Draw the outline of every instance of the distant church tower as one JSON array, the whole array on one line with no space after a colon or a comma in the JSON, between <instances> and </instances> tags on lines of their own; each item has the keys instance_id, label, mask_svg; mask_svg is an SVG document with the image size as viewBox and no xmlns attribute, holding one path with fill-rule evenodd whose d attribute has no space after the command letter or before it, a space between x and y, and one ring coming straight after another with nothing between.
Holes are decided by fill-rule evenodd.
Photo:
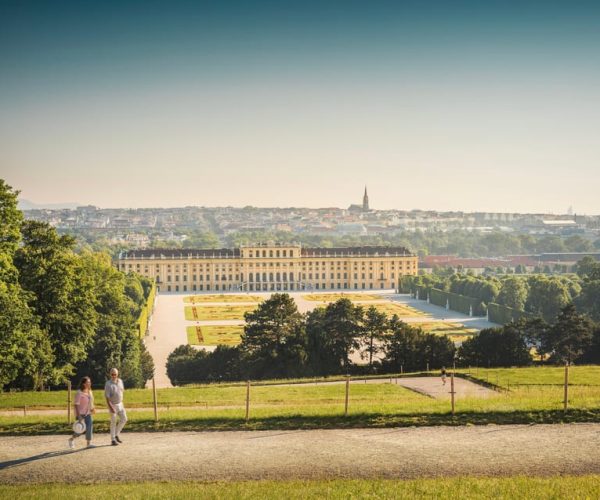
<instances>
[{"instance_id":1,"label":"distant church tower","mask_svg":"<svg viewBox=\"0 0 600 500\"><path fill-rule=\"evenodd\" d=\"M367 188L365 185L365 189L363 199L363 203L362 207L363 211L369 211L369 201L367 193Z\"/></svg>"}]
</instances>

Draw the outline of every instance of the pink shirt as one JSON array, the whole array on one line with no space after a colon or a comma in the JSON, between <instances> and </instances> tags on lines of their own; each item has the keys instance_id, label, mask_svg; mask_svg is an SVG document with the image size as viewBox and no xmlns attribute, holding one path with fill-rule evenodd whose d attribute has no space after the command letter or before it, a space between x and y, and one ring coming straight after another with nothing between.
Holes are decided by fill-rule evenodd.
<instances>
[{"instance_id":1,"label":"pink shirt","mask_svg":"<svg viewBox=\"0 0 600 500\"><path fill-rule=\"evenodd\" d=\"M93 407L93 397L91 393L86 393L78 390L75 396L74 404L78 409L78 415L84 416L89 414Z\"/></svg>"}]
</instances>

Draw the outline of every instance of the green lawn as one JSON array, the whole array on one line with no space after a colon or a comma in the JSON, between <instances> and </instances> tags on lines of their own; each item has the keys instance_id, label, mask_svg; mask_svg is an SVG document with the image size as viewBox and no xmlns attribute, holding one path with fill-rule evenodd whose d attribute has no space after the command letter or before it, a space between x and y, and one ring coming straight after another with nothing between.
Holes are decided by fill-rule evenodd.
<instances>
[{"instance_id":1,"label":"green lawn","mask_svg":"<svg viewBox=\"0 0 600 500\"><path fill-rule=\"evenodd\" d=\"M22 485L16 486L0 485L0 497L19 499L23 498L34 499L43 497L53 499L86 499L90 498L111 500L118 498L170 499L174 498L231 499L268 499L272 498L305 499L352 499L356 498L393 499L485 499L489 498L510 500L522 498L537 500L564 498L576 499L597 498L600 487L600 476L596 475L580 476L561 476L542 478L526 477L486 478L464 477L408 480L344 480L340 479L328 480L205 482L177 482L105 483L85 485L63 484Z\"/></svg>"},{"instance_id":2,"label":"green lawn","mask_svg":"<svg viewBox=\"0 0 600 500\"><path fill-rule=\"evenodd\" d=\"M563 366L552 367L548 366L541 367L537 366L536 367L514 368L477 368L457 369L457 372L469 374L471 377L495 384L502 387L514 389L518 386L543 385L562 385L564 382L564 376L565 370ZM587 365L583 366L571 366L569 369L569 384L573 386L600 386L600 366L596 365ZM530 390L534 390L531 386Z\"/></svg>"},{"instance_id":3,"label":"green lawn","mask_svg":"<svg viewBox=\"0 0 600 500\"><path fill-rule=\"evenodd\" d=\"M223 306L215 306L201 305L199 306L186 306L184 309L185 319L191 321L227 320L244 320L244 314L255 310L257 306L249 305Z\"/></svg>"},{"instance_id":4,"label":"green lawn","mask_svg":"<svg viewBox=\"0 0 600 500\"><path fill-rule=\"evenodd\" d=\"M192 303L215 302L223 303L248 302L259 302L264 301L262 297L251 295L211 294L213 295L200 295L188 296L184 297L184 302L188 303Z\"/></svg>"},{"instance_id":5,"label":"green lawn","mask_svg":"<svg viewBox=\"0 0 600 500\"><path fill-rule=\"evenodd\" d=\"M401 304L392 302L388 302L386 303L377 303L373 305L378 311L384 313L389 317L396 315L400 317L425 316L429 316L429 314L425 313L405 304ZM367 309L366 304L363 308Z\"/></svg>"},{"instance_id":6,"label":"green lawn","mask_svg":"<svg viewBox=\"0 0 600 500\"><path fill-rule=\"evenodd\" d=\"M383 300L386 298L379 295L372 294L358 293L323 293L321 294L305 294L301 296L307 301L328 302L334 302L342 298L346 298L352 301L360 301Z\"/></svg>"},{"instance_id":7,"label":"green lawn","mask_svg":"<svg viewBox=\"0 0 600 500\"><path fill-rule=\"evenodd\" d=\"M152 391L143 389L126 391L126 404L129 408L146 407L144 411L131 411L129 429L134 430L280 429L304 428L379 427L417 425L462 425L467 424L510 423L600 422L600 385L574 385L570 387L568 413L563 413L563 391L561 385L510 385L510 391L502 391L487 399L469 398L456 400L456 416L451 416L449 401L433 399L389 383L365 384L361 383L350 384L349 417L343 416L345 388L344 384L320 385L309 384L280 386L264 385L251 387L251 419L248 425L244 423L246 389L244 384L230 385L220 384L157 390L161 421L155 425L151 409ZM33 415L25 417L19 416L0 416L0 434L68 432L64 415ZM1 394L0 404L3 408L36 405L59 408L66 406L66 392L61 391L54 393L41 393ZM520 380L535 380L554 381L560 368L533 368L524 370ZM512 370L487 372L480 369L478 377L495 384L492 373L497 376L500 385L519 375ZM573 382L589 382L600 371L600 367L573 367ZM98 414L97 421L99 431L107 427L107 414ZM547 373L547 377L533 377L533 370ZM102 398L97 397L99 408L103 406Z\"/></svg>"},{"instance_id":8,"label":"green lawn","mask_svg":"<svg viewBox=\"0 0 600 500\"><path fill-rule=\"evenodd\" d=\"M193 345L205 345L210 346L223 345L234 346L239 344L241 340L241 335L244 331L244 327L235 325L229 326L207 325L205 326L191 326L187 327L187 332L188 344Z\"/></svg>"}]
</instances>

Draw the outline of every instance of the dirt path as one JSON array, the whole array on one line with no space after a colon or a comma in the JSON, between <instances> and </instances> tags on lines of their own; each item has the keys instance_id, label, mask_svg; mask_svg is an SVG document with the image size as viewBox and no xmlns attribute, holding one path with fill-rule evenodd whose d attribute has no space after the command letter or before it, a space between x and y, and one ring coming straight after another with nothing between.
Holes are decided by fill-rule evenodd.
<instances>
[{"instance_id":1,"label":"dirt path","mask_svg":"<svg viewBox=\"0 0 600 500\"><path fill-rule=\"evenodd\" d=\"M0 437L0 483L75 482L84 477L89 481L203 480L283 479L302 478L402 478L466 475L504 476L517 474L541 476L561 474L600 473L600 424L573 424L568 425L452 427L290 431L155 433L123 433L124 445L110 447L107 435L97 436L95 441L99 448L67 450L65 436L15 437Z\"/></svg>"}]
</instances>

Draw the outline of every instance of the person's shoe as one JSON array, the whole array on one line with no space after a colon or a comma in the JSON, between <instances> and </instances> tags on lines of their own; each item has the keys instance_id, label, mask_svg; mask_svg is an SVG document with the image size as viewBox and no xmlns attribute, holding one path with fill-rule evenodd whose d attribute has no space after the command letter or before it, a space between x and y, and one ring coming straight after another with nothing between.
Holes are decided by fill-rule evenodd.
<instances>
[{"instance_id":1,"label":"person's shoe","mask_svg":"<svg viewBox=\"0 0 600 500\"><path fill-rule=\"evenodd\" d=\"M91 443L89 444L87 444L87 448L94 448L97 446Z\"/></svg>"},{"instance_id":2,"label":"person's shoe","mask_svg":"<svg viewBox=\"0 0 600 500\"><path fill-rule=\"evenodd\" d=\"M115 438L116 441L120 444L124 443L123 442L118 435Z\"/></svg>"},{"instance_id":3,"label":"person's shoe","mask_svg":"<svg viewBox=\"0 0 600 500\"><path fill-rule=\"evenodd\" d=\"M69 449L73 450L75 448L74 444L74 440L72 437L68 439L68 445Z\"/></svg>"},{"instance_id":4,"label":"person's shoe","mask_svg":"<svg viewBox=\"0 0 600 500\"><path fill-rule=\"evenodd\" d=\"M118 446L119 443L114 439L111 441L111 445L114 446Z\"/></svg>"}]
</instances>

